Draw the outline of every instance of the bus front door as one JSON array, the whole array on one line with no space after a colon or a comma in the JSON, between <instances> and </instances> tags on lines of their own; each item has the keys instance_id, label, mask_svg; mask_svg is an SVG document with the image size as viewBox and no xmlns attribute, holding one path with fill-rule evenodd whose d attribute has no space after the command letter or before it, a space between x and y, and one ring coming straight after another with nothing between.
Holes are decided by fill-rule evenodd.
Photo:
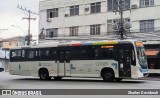
<instances>
[{"instance_id":1,"label":"bus front door","mask_svg":"<svg viewBox=\"0 0 160 98\"><path fill-rule=\"evenodd\" d=\"M59 58L58 68L57 66L58 69L58 76L71 76L70 62L70 51L62 50L58 52Z\"/></svg>"},{"instance_id":2,"label":"bus front door","mask_svg":"<svg viewBox=\"0 0 160 98\"><path fill-rule=\"evenodd\" d=\"M118 51L119 49L119 57L118 55L119 59L118 57L119 71L119 77L131 77L131 55L130 55L132 51L130 49L130 45L122 45L124 44L120 45Z\"/></svg>"}]
</instances>

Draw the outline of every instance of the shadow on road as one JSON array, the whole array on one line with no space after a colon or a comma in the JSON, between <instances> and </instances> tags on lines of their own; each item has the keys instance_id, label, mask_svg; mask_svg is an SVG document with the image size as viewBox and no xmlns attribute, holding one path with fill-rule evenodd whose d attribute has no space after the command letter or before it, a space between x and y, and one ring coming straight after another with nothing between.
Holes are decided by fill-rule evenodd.
<instances>
[{"instance_id":1,"label":"shadow on road","mask_svg":"<svg viewBox=\"0 0 160 98\"><path fill-rule=\"evenodd\" d=\"M90 82L105 83L129 83L134 84L135 82L135 84L139 83L137 84L141 83L145 83L148 81L142 80L126 80L128 79L123 80L120 82L106 82L102 80L98 79L100 80L96 79L98 80L84 79L75 79L71 78L73 79L68 79L54 80L55 79L47 80L41 80L38 78L20 78L18 79L13 79L14 82L17 82L15 81L19 82L28 81L29 82L33 82L37 81L42 82Z\"/></svg>"}]
</instances>

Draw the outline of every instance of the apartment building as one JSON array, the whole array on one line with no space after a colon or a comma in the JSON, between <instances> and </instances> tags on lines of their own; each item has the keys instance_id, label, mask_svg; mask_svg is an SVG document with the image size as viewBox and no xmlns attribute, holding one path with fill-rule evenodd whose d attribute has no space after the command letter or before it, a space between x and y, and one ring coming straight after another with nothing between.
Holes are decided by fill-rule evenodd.
<instances>
[{"instance_id":1,"label":"apartment building","mask_svg":"<svg viewBox=\"0 0 160 98\"><path fill-rule=\"evenodd\" d=\"M42 0L44 1L40 1L40 17L39 28L40 34L44 34L43 38L46 39L42 41L45 41L49 39L54 39L58 37L65 37L84 36L91 36L100 35L104 36L113 35L115 34L115 30L112 29L114 23L115 21L118 25L120 19L119 8L117 5L119 0ZM154 36L159 38L160 36L159 32L160 30L160 11L158 11L160 8L160 0L122 0L123 5L121 6L124 10L123 16L124 20L124 22L128 22L129 21L132 25L129 32L137 32L144 33L139 36L145 38L145 34L156 32ZM146 35L146 37L150 37L150 35Z\"/></svg>"},{"instance_id":2,"label":"apartment building","mask_svg":"<svg viewBox=\"0 0 160 98\"><path fill-rule=\"evenodd\" d=\"M9 49L12 48L19 46L24 46L25 44L24 37L18 36L14 37L5 39L1 39L0 42L0 65L3 69L4 67L5 72L6 71L8 70L9 56Z\"/></svg>"},{"instance_id":3,"label":"apartment building","mask_svg":"<svg viewBox=\"0 0 160 98\"><path fill-rule=\"evenodd\" d=\"M25 41L24 37L18 36L14 37L5 39L3 39L2 44L2 48L7 49L13 48L19 46L24 46L25 45Z\"/></svg>"},{"instance_id":4,"label":"apartment building","mask_svg":"<svg viewBox=\"0 0 160 98\"><path fill-rule=\"evenodd\" d=\"M125 4L124 8L126 11L124 13L124 19L129 18L131 21L132 26L131 31L138 32L152 32L160 30L160 12L158 10L160 7L160 1L158 0L125 0ZM107 18L108 24L112 24L112 21L111 20L119 19L119 17L118 12L116 16L114 12L113 13L114 9L117 9L115 4L114 3L115 0L108 0L108 17ZM109 28L108 31L111 31ZM113 2L109 2L109 1L111 1ZM129 3L129 7L128 5Z\"/></svg>"},{"instance_id":5,"label":"apartment building","mask_svg":"<svg viewBox=\"0 0 160 98\"><path fill-rule=\"evenodd\" d=\"M65 37L89 35L102 35L107 34L107 12L107 5L106 0L45 0L40 2L40 31L44 28L45 39L51 39L57 37Z\"/></svg>"}]
</instances>

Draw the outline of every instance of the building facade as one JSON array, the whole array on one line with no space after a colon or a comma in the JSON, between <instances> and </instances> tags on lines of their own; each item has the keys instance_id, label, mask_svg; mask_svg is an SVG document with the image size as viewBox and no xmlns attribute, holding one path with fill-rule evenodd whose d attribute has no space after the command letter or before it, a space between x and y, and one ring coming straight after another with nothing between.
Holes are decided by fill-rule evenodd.
<instances>
[{"instance_id":1,"label":"building facade","mask_svg":"<svg viewBox=\"0 0 160 98\"><path fill-rule=\"evenodd\" d=\"M15 36L17 37L14 37L2 40L2 48L7 49L8 49L19 46L24 46L25 45L25 41L24 37L19 36Z\"/></svg>"},{"instance_id":2,"label":"building facade","mask_svg":"<svg viewBox=\"0 0 160 98\"><path fill-rule=\"evenodd\" d=\"M83 36L94 36L101 35L103 36L114 35L116 31L112 29L113 27L114 22L118 24L120 19L119 8L117 4L116 0L42 0L44 1L40 1L40 20L39 24L40 34L44 34L43 38L46 40L50 39L54 39L58 37L64 37ZM143 35L150 32L159 32L160 30L160 11L158 11L160 8L160 0L122 0L123 2L122 8L124 11L123 15L124 21L124 22L128 22L129 21L132 25L129 32L139 32L143 33Z\"/></svg>"},{"instance_id":3,"label":"building facade","mask_svg":"<svg viewBox=\"0 0 160 98\"><path fill-rule=\"evenodd\" d=\"M160 8L159 4L160 6L160 1L158 0L124 0L125 2L124 1L125 5L124 8L126 11L124 13L124 19L130 19L132 26L132 28L130 30L133 32L140 32L144 33L157 31L160 30L160 12L157 10ZM115 13L113 12L116 8L114 4L114 1L116 0L108 0L108 10L107 19L108 22L106 23L110 24L110 23L112 24L111 20L119 19L119 14L115 15ZM109 28L108 31L112 31L110 29L112 28ZM109 2L109 1L111 1L113 2ZM129 4L129 6L126 5Z\"/></svg>"},{"instance_id":4,"label":"building facade","mask_svg":"<svg viewBox=\"0 0 160 98\"><path fill-rule=\"evenodd\" d=\"M9 56L9 49L12 48L19 46L24 46L25 44L24 37L18 36L19 37L14 37L6 39L4 39L0 40L0 65L3 69L4 67L5 72L6 71L8 70Z\"/></svg>"},{"instance_id":5,"label":"building facade","mask_svg":"<svg viewBox=\"0 0 160 98\"><path fill-rule=\"evenodd\" d=\"M63 0L45 0L41 2L40 3L40 29L43 29L44 27L45 38L48 39L58 37L68 37L72 36L91 35L97 35L106 34L106 30L107 16L106 12L107 10L106 5L107 7L106 0Z\"/></svg>"}]
</instances>

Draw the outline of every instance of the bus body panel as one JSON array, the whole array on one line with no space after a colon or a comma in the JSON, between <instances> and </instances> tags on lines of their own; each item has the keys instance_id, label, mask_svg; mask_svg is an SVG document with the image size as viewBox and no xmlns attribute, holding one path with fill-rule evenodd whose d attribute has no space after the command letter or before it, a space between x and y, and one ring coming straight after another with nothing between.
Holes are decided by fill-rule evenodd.
<instances>
[{"instance_id":1,"label":"bus body panel","mask_svg":"<svg viewBox=\"0 0 160 98\"><path fill-rule=\"evenodd\" d=\"M41 68L46 68L48 71L50 76L57 76L58 74L58 70L57 72L58 66L57 68L57 63L54 62L56 61L41 61L37 62L36 66L38 67L35 67L35 71L36 71L38 75L40 73L38 73Z\"/></svg>"},{"instance_id":2,"label":"bus body panel","mask_svg":"<svg viewBox=\"0 0 160 98\"><path fill-rule=\"evenodd\" d=\"M115 73L115 77L118 77L118 62L113 60L95 60L97 61L93 60L75 60L71 61L71 76L75 77L77 76L81 77L79 76L86 77L101 77L101 70L104 68L109 68L113 69L114 73Z\"/></svg>"},{"instance_id":3,"label":"bus body panel","mask_svg":"<svg viewBox=\"0 0 160 98\"><path fill-rule=\"evenodd\" d=\"M99 42L99 41L96 43L91 45L87 43L88 47L94 47L89 50L93 52L97 51L92 49L102 49L100 48L112 50L111 51L115 54L112 54L113 58L108 57L110 58L95 59L97 58L91 59L87 59L83 58L77 59L72 58L71 56L73 52L72 48L75 49L79 49L74 47L79 47L83 48L83 46L76 46L80 44L76 44L69 46L65 46L65 45L53 47L49 46L43 46L39 47L37 46L33 48L27 49L28 54L31 50L35 55L39 56L41 52L45 52L46 49L46 55L50 55L50 57L46 57L31 59L32 58L27 59L23 58L23 59L12 59L12 57L9 63L9 70L10 74L16 75L39 76L39 71L42 67L48 70L50 78L51 77L97 77L101 77L101 70L104 68L110 68L114 71L115 77L116 78L137 78L144 77L144 73L147 73L147 69L143 69L139 62L140 59L137 56L137 51L138 51L136 46L135 45L135 41L119 41L112 43L114 42L106 42L105 44L105 41ZM11 52L14 51L18 50L18 51L22 48L14 48L16 49L11 49ZM136 63L134 64L132 60L134 58ZM75 50L79 52L82 50ZM122 53L124 55L121 55L121 51ZM12 56L13 54L11 53L11 58ZM25 49L22 49L24 52ZM91 48L87 48L85 49L89 49ZM36 51L36 53L33 52ZM52 53L49 52L51 51Z\"/></svg>"}]
</instances>

